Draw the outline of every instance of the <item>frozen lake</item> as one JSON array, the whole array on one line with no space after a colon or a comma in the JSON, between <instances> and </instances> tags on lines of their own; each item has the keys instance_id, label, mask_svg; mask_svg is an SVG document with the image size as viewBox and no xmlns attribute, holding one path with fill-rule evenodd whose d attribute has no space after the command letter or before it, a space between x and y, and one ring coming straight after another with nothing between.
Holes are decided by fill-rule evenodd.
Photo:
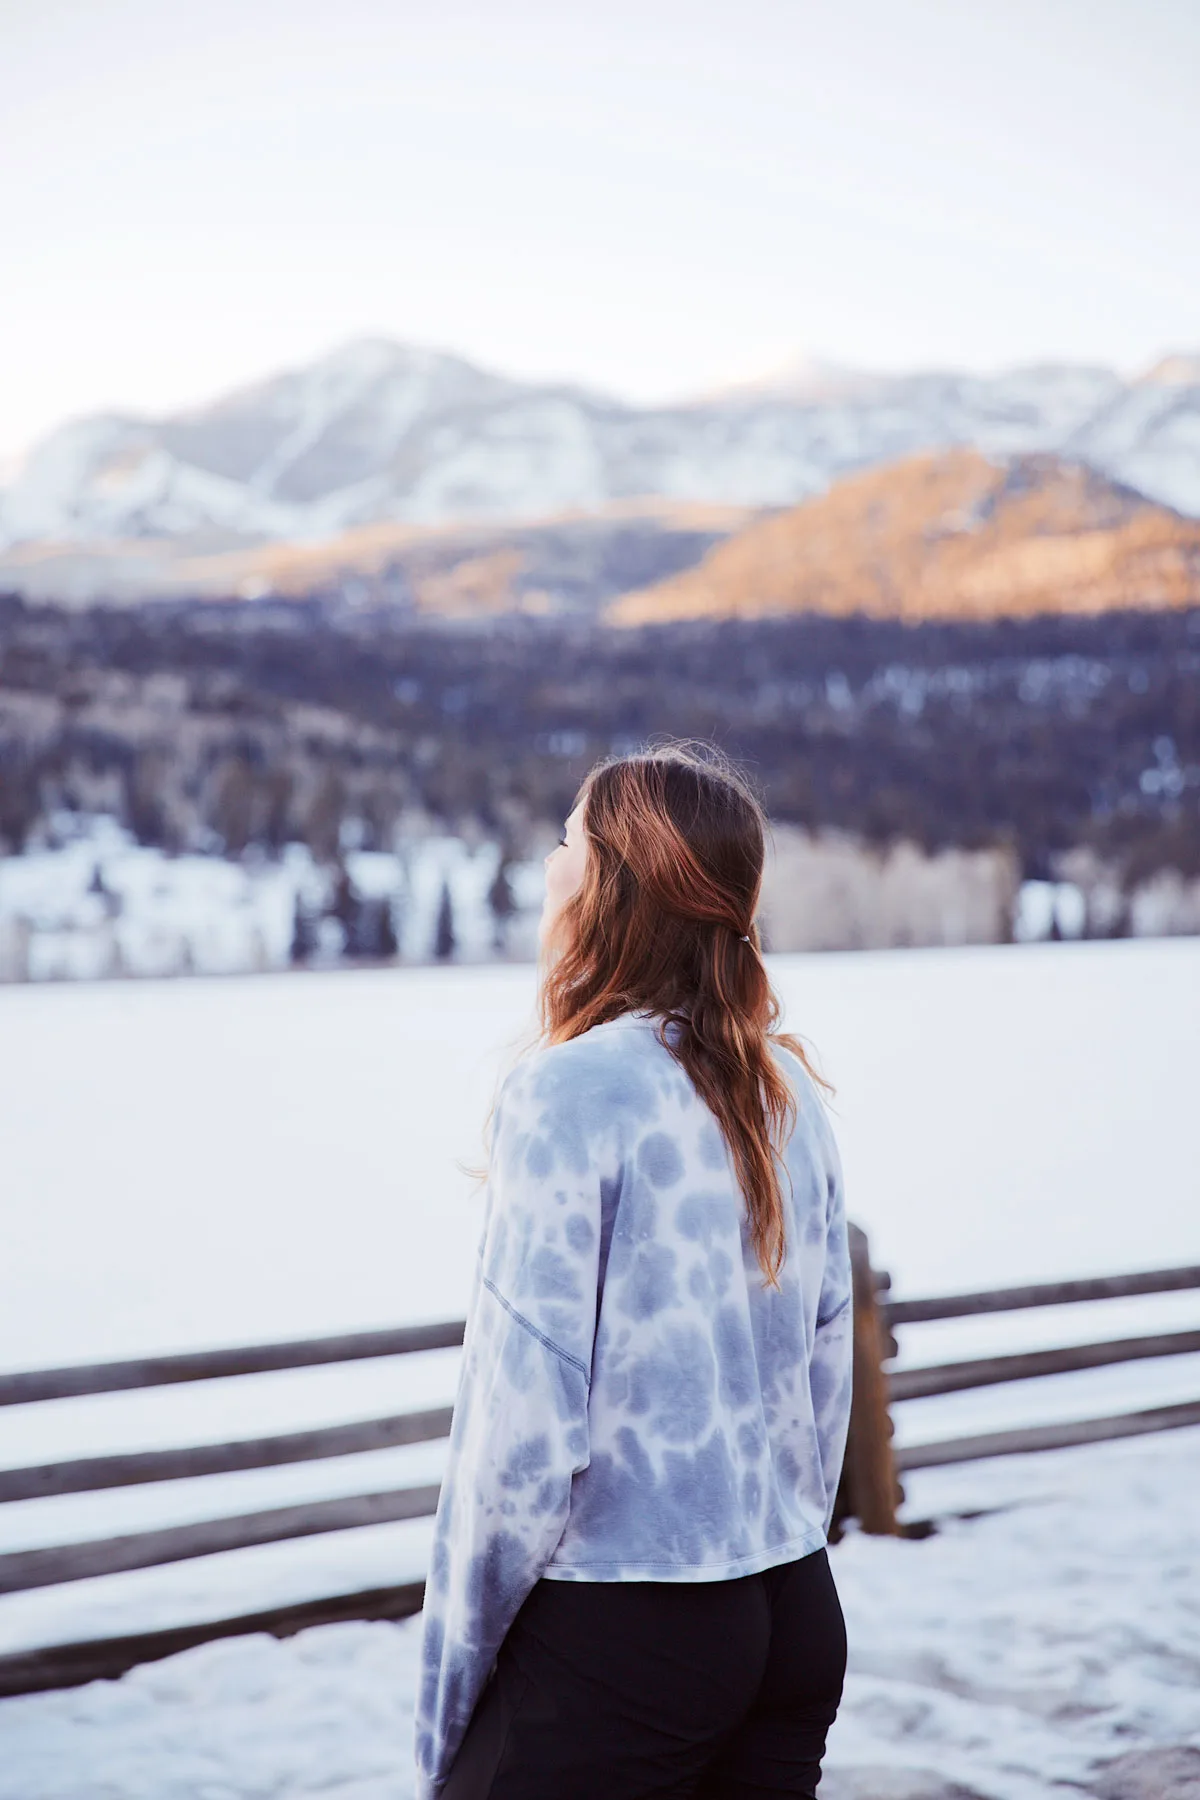
<instances>
[{"instance_id":1,"label":"frozen lake","mask_svg":"<svg viewBox=\"0 0 1200 1800\"><path fill-rule=\"evenodd\" d=\"M455 1162L479 1160L482 1124L507 1049L533 1021L534 969L512 965L32 987L0 991L0 1121L6 1225L0 1269L0 1366L16 1367L457 1316L464 1305L481 1215L479 1197ZM1200 1257L1194 1111L1200 1065L1200 939L1175 939L783 956L768 959L790 1028L805 1038L838 1091L833 1103L851 1210L900 1294L1180 1263Z\"/></svg>"}]
</instances>

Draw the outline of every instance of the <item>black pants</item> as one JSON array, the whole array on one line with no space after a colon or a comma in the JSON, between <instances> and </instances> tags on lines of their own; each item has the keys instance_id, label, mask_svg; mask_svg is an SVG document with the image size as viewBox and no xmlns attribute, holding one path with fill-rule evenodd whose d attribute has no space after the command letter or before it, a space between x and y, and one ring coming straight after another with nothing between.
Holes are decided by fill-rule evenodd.
<instances>
[{"instance_id":1,"label":"black pants","mask_svg":"<svg viewBox=\"0 0 1200 1800\"><path fill-rule=\"evenodd\" d=\"M704 1800L774 1800L778 1795L814 1799L827 1733L839 1707L846 1665L846 1626L824 1548L801 1559L746 1576L714 1582L537 1582L513 1622L472 1718L440 1800Z\"/></svg>"}]
</instances>

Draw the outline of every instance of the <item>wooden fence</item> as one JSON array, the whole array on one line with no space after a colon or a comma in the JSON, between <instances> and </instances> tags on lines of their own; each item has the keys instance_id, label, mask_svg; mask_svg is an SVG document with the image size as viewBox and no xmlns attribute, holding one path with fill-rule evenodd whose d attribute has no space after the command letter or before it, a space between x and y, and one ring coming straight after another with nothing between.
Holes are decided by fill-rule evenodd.
<instances>
[{"instance_id":1,"label":"wooden fence","mask_svg":"<svg viewBox=\"0 0 1200 1800\"><path fill-rule=\"evenodd\" d=\"M886 1534L898 1532L896 1511L903 1494L898 1477L906 1470L1067 1447L1200 1423L1200 1400L1096 1418L972 1435L894 1449L891 1403L1120 1363L1200 1351L1200 1330L1173 1331L887 1372L885 1365L899 1353L894 1329L901 1325L1116 1298L1151 1295L1200 1287L1200 1265L1081 1280L1070 1280L906 1301L889 1300L890 1277L872 1267L865 1233L850 1226L854 1289L854 1393L845 1462L834 1513L834 1542L846 1518L856 1518L866 1532Z\"/></svg>"},{"instance_id":2,"label":"wooden fence","mask_svg":"<svg viewBox=\"0 0 1200 1800\"><path fill-rule=\"evenodd\" d=\"M866 1236L851 1226L854 1279L854 1394L847 1451L831 1536L836 1539L849 1516L873 1533L896 1533L900 1474L907 1469L1041 1450L1200 1423L1200 1400L1098 1419L967 1437L895 1450L889 1408L896 1401L1138 1359L1200 1351L1200 1331L1181 1331L890 1372L885 1366L897 1353L895 1328L906 1323L1200 1287L1200 1266L920 1300L892 1301L888 1275L872 1269ZM296 1504L181 1525L0 1555L0 1596L296 1538L433 1514L440 1489L434 1484ZM437 1407L313 1430L176 1449L88 1457L0 1471L0 1504L301 1463L443 1438L450 1432L451 1407ZM0 1407L383 1357L462 1345L463 1320L311 1340L0 1375ZM0 1695L78 1684L215 1638L263 1630L282 1637L317 1622L409 1616L422 1606L424 1583L417 1581L166 1630L51 1646L0 1657Z\"/></svg>"}]
</instances>

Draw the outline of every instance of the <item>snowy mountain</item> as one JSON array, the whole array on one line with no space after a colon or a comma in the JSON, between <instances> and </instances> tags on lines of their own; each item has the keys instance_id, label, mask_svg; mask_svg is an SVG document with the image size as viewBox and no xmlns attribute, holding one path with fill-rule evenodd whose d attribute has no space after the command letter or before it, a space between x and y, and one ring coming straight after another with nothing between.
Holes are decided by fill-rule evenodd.
<instances>
[{"instance_id":1,"label":"snowy mountain","mask_svg":"<svg viewBox=\"0 0 1200 1800\"><path fill-rule=\"evenodd\" d=\"M824 490L843 473L922 451L967 446L993 456L1055 451L1083 460L1181 511L1200 514L1200 360L1176 356L1131 384L1102 368L1045 364L987 378L946 372L880 377L813 363L671 408L636 408L582 388L514 382L447 354L368 339L193 411L159 419L107 415L67 424L34 448L0 500L0 545L187 539L196 551L270 540L321 538L363 524L510 521L646 498L744 505L787 505Z\"/></svg>"},{"instance_id":2,"label":"snowy mountain","mask_svg":"<svg viewBox=\"0 0 1200 1800\"><path fill-rule=\"evenodd\" d=\"M1122 389L1064 443L1065 452L1098 467L1126 484L1187 514L1200 514L1200 357L1168 357L1138 380Z\"/></svg>"}]
</instances>

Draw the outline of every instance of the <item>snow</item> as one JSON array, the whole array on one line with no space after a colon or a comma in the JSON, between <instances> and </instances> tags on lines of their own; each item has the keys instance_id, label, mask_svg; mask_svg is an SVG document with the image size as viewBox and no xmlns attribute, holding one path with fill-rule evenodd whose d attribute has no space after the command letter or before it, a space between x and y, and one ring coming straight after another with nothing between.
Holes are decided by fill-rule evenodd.
<instances>
[{"instance_id":1,"label":"snow","mask_svg":"<svg viewBox=\"0 0 1200 1800\"><path fill-rule=\"evenodd\" d=\"M214 529L277 537L295 535L304 523L302 511L262 499L238 481L176 457L156 441L155 428L150 423L110 417L70 422L33 449L4 495L0 539L7 542L48 540L93 541L114 537L169 536Z\"/></svg>"},{"instance_id":2,"label":"snow","mask_svg":"<svg viewBox=\"0 0 1200 1800\"><path fill-rule=\"evenodd\" d=\"M141 844L111 817L59 812L49 821L54 842L32 847L24 855L0 859L0 980L90 979L117 973L144 975L280 970L290 965L296 899L319 911L333 899L332 871L316 865L306 845L289 843L276 861L253 852L240 862L198 852L174 856ZM443 884L450 889L456 958L462 962L495 957L497 923L487 897L497 870L501 847L493 841L470 843L451 833L432 832L400 841L395 851L348 850L343 860L359 897L390 901L399 952L404 959L426 961L433 953ZM544 883L540 862L510 865L510 886L518 908L504 930L507 951L532 950ZM322 956L335 961L345 947L341 924L325 919L331 940Z\"/></svg>"},{"instance_id":3,"label":"snow","mask_svg":"<svg viewBox=\"0 0 1200 1800\"><path fill-rule=\"evenodd\" d=\"M831 1553L851 1645L845 1694L828 1741L821 1800L906 1791L934 1797L954 1784L988 1800L1068 1800L1110 1760L1140 1745L1200 1745L1196 1690L1200 1659L1200 1615L1193 1582L1199 1538L1191 1501L1200 1467L1200 1429L909 1477L929 1513L970 1503L1001 1509L971 1520L946 1519L937 1534L921 1541L869 1538L853 1531ZM404 1800L410 1793L412 1714L421 1620L330 1625L279 1642L263 1634L204 1645L109 1682L0 1702L0 1800L77 1800L83 1790L110 1800L301 1800ZM895 1785L908 1772L912 1789Z\"/></svg>"},{"instance_id":4,"label":"snow","mask_svg":"<svg viewBox=\"0 0 1200 1800\"><path fill-rule=\"evenodd\" d=\"M1185 514L1200 514L1200 373L1193 358L1168 359L1156 377L1134 382L1092 418L1079 424L1066 445L1068 453L1086 460L1126 484Z\"/></svg>"},{"instance_id":5,"label":"snow","mask_svg":"<svg viewBox=\"0 0 1200 1800\"><path fill-rule=\"evenodd\" d=\"M869 377L799 391L767 384L668 408L640 409L573 388L514 382L444 355L368 340L182 415L160 420L108 419L69 422L35 448L0 500L0 545L215 532L252 537L306 539L385 519L430 525L454 520L538 518L565 508L596 508L630 496L760 505L792 505L849 471L920 451L970 444L988 456L1051 451L1079 457L1185 511L1200 512L1200 393L1183 358L1157 381L1124 381L1103 368L1048 364L982 377L944 371Z\"/></svg>"},{"instance_id":6,"label":"snow","mask_svg":"<svg viewBox=\"0 0 1200 1800\"><path fill-rule=\"evenodd\" d=\"M529 964L387 969L0 989L0 1069L7 1192L24 1203L21 1232L0 1264L0 1367L122 1355L454 1316L468 1293L469 1232L480 1203L454 1161L479 1156L483 1119L508 1048L532 1022L535 972ZM832 1102L853 1210L902 1293L1197 1261L1192 1120L1200 940L1167 939L784 955L768 959L788 1016L838 1090Z\"/></svg>"},{"instance_id":7,"label":"snow","mask_svg":"<svg viewBox=\"0 0 1200 1800\"><path fill-rule=\"evenodd\" d=\"M940 1496L1012 1509L945 1525L929 1540L898 1543L855 1534L833 1552L852 1650L846 1700L830 1738L827 1768L850 1767L936 1769L941 1777L1000 1800L1040 1800L1090 1778L1096 1763L1145 1743L1200 1743L1197 1676L1200 1671L1200 1619L1193 1579L1200 1542L1192 1500L1200 1462L1200 1431L973 1466L969 1482L961 1470L931 1471L907 1479L934 1511Z\"/></svg>"},{"instance_id":8,"label":"snow","mask_svg":"<svg viewBox=\"0 0 1200 1800\"><path fill-rule=\"evenodd\" d=\"M0 1264L0 1366L22 1367L462 1316L480 1220L478 1192L457 1165L480 1157L480 1129L499 1073L532 1019L534 969L516 964L0 989L5 1194L19 1221ZM898 1296L1198 1262L1192 1109L1200 941L1175 939L770 957L787 1016L831 1079L850 1202ZM832 1552L853 1645L849 1687L830 1745L824 1799L874 1792L863 1769L926 1770L994 1800L1042 1800L1131 1746L1199 1742L1200 1615L1194 1585L1200 1429L906 1474L904 1518L942 1518L929 1540L884 1541L851 1534ZM401 1800L408 1790L415 1621L322 1627L281 1643L263 1636L205 1646L108 1684L0 1703L0 1800L76 1800L82 1790L115 1798L335 1794L341 1800ZM459 1352L447 1352L4 1410L4 1464L247 1436L451 1403ZM0 1599L0 1651L170 1625L423 1577L431 1527L427 1518L245 1551ZM437 1482L446 1450L441 1441L312 1465L3 1507L3 1549L29 1548L321 1497ZM1200 1357L1194 1354L906 1403L895 1410L899 1446L1024 1423L1095 1416L1200 1396ZM1200 1324L1200 1294L1184 1293L900 1328L899 1366Z\"/></svg>"},{"instance_id":9,"label":"snow","mask_svg":"<svg viewBox=\"0 0 1200 1800\"><path fill-rule=\"evenodd\" d=\"M31 451L14 472L3 498L3 537L16 541L60 536L70 526L78 495L86 492L109 463L137 444L136 427L128 420L107 414L66 423Z\"/></svg>"}]
</instances>

